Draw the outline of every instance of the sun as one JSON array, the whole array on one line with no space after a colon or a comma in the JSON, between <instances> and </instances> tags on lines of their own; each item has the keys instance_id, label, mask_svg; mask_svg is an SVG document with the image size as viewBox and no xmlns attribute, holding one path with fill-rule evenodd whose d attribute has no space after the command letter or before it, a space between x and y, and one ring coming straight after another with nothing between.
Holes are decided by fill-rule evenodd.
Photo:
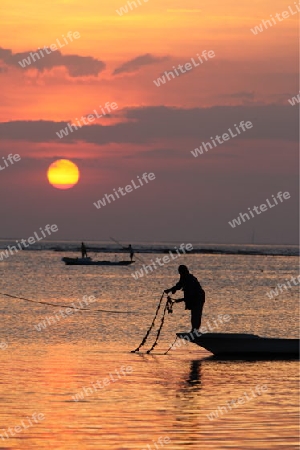
<instances>
[{"instance_id":1,"label":"sun","mask_svg":"<svg viewBox=\"0 0 300 450\"><path fill-rule=\"evenodd\" d=\"M69 160L64 159L60 159L52 163L49 167L47 173L47 177L50 184L54 187L60 189L69 189L73 187L78 183L79 179L79 171L78 167L74 163Z\"/></svg>"}]
</instances>

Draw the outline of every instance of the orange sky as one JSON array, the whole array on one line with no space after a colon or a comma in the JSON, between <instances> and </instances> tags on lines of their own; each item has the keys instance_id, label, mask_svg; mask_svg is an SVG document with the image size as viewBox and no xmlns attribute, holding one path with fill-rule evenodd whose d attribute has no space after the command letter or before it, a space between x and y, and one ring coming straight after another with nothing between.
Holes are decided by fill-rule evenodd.
<instances>
[{"instance_id":1,"label":"orange sky","mask_svg":"<svg viewBox=\"0 0 300 450\"><path fill-rule=\"evenodd\" d=\"M278 12L285 10L289 4L281 0L242 2L235 0L223 2L219 0L201 2L200 10L198 0L187 0L182 10L182 0L172 0L161 2L150 0L132 11L120 17L115 11L127 3L123 0L112 0L108 2L54 1L39 2L32 0L27 2L2 0L0 8L2 23L0 34L2 48L11 49L14 53L32 51L55 42L69 31L78 31L82 37L60 50L65 54L74 54L93 57L105 62L107 68L96 77L86 77L71 80L62 66L40 73L35 70L27 71L12 67L2 78L6 85L1 119L43 119L59 120L70 119L108 100L117 102L121 107L144 104L164 104L188 106L205 106L228 103L224 99L220 101L219 96L231 92L235 87L237 91L247 90L250 76L252 80L251 90L255 90L260 100L265 102L278 101L284 90L288 90L288 75L296 71L297 65L293 58L297 47L298 25L299 16L295 15L255 37L249 29ZM199 72L189 73L189 89L182 89L186 80L178 80L160 93L152 81L162 72L181 62L186 62L204 49L213 49L217 56L203 76L203 91L198 82ZM150 53L156 56L169 56L171 60L144 67L137 73L112 76L113 70L122 63L146 53ZM286 86L280 76L261 85L261 81L269 76L270 70L286 74ZM218 78L210 79L213 69Z\"/></svg>"},{"instance_id":2,"label":"orange sky","mask_svg":"<svg viewBox=\"0 0 300 450\"><path fill-rule=\"evenodd\" d=\"M93 168L82 162L81 170L89 174L88 180L81 177L82 183L90 183L94 178L95 167L101 166L101 183L86 195L86 201L91 203L110 187L106 182L118 183L120 173L108 174L116 158L125 158L124 173L133 176L130 171L143 169L147 152L166 152L171 149L183 152L171 161L153 157L151 164L167 171L171 164L176 172L182 165L182 158L187 158L186 174L179 174L189 181L195 161L189 159L189 153L206 135L199 121L199 134L186 132L200 110L205 115L209 107L241 108L241 120L264 117L264 108L270 106L268 116L273 117L273 107L282 107L282 117L290 123L289 115L297 112L286 101L298 92L298 13L255 35L250 30L262 21L286 10L290 7L297 11L295 4L280 0L257 0L249 2L212 0L186 0L183 7L182 0L140 0L141 5L120 17L116 11L126 4L125 0L95 1L83 2L78 0L14 1L2 0L0 7L2 25L0 30L1 48L11 51L10 57L0 48L0 75L2 79L0 122L11 123L11 132L4 132L1 143L1 155L5 156L13 149L23 155L23 160L45 158L53 161L56 157L95 161ZM55 135L67 122L88 114L108 101L118 103L118 109L112 118L101 119L94 123L103 125L100 135L109 131L109 137L103 141L76 138L71 142L58 139ZM40 68L32 62L29 70L19 67L18 62L37 49L55 43L70 31L79 32L81 36L61 49L61 64ZM278 126L272 126L272 120L265 126L260 121L261 131L251 137L252 141L245 136L241 145L247 148L255 143L256 149L263 147L269 161L279 138L287 150L294 138L277 134ZM188 62L204 50L213 50L216 57L188 73L157 88L152 81L174 66ZM189 111L180 123L187 120L187 126L175 137L172 132L172 109L163 120L167 121L164 132L159 131L158 113L149 109L154 106ZM134 119L126 118L128 107L138 111L143 107L147 111L150 137L143 139L142 128L130 131L132 121L139 123L141 116ZM213 177L214 170L225 167L223 160L211 156L201 162ZM28 178L41 182L42 176L30 163L20 175L19 183ZM281 170L294 172L295 151L285 156L291 167ZM214 134L226 131L226 126L216 118ZM40 120L49 121L48 126L54 131L45 132L43 141ZM47 65L51 59L60 57L57 52L43 58L41 64ZM236 150L234 144L229 142L223 155L230 154ZM142 64L135 63L140 57L148 61ZM224 111L223 118L230 117L229 109ZM24 137L20 129L23 123L26 130ZM24 122L17 124L13 121L31 121L30 126ZM114 126L124 122L124 129ZM32 127L36 127L41 131L30 131ZM94 66L105 67L95 71ZM272 130L276 129L276 135L272 136ZM141 151L144 159L138 158Z\"/></svg>"}]
</instances>

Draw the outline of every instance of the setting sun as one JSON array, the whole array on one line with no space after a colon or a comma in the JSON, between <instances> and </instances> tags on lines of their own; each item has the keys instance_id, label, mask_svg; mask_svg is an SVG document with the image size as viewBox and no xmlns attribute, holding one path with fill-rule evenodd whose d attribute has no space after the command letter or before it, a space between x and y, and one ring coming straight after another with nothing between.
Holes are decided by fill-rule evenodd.
<instances>
[{"instance_id":1,"label":"setting sun","mask_svg":"<svg viewBox=\"0 0 300 450\"><path fill-rule=\"evenodd\" d=\"M67 189L71 188L78 183L79 177L79 170L77 166L72 162L68 160L61 159L54 162L50 165L47 174L48 180L51 185L56 188L61 189Z\"/></svg>"}]
</instances>

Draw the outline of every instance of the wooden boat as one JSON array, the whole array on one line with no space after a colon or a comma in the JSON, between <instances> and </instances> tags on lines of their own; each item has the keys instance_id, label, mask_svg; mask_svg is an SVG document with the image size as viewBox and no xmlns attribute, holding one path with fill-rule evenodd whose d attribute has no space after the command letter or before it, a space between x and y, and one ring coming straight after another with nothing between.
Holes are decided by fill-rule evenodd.
<instances>
[{"instance_id":1,"label":"wooden boat","mask_svg":"<svg viewBox=\"0 0 300 450\"><path fill-rule=\"evenodd\" d=\"M63 257L62 260L67 265L82 265L86 266L86 265L107 266L128 266L135 262L133 261L93 261L90 257L84 258L75 258Z\"/></svg>"},{"instance_id":2,"label":"wooden boat","mask_svg":"<svg viewBox=\"0 0 300 450\"><path fill-rule=\"evenodd\" d=\"M202 347L217 356L232 357L258 356L275 358L284 357L299 358L299 339L267 338L252 334L216 333L198 334L198 336L194 333L177 333L177 336L182 339L188 340Z\"/></svg>"}]
</instances>

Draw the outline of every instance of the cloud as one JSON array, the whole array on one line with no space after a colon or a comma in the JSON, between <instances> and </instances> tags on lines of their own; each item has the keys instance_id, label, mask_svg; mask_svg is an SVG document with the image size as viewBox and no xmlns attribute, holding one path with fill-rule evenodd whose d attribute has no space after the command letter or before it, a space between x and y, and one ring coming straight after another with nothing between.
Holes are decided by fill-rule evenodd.
<instances>
[{"instance_id":1,"label":"cloud","mask_svg":"<svg viewBox=\"0 0 300 450\"><path fill-rule=\"evenodd\" d=\"M58 50L47 54L45 50L42 50L43 57L39 52L37 56L33 54L38 52L38 50L19 53L14 53L9 49L4 49L0 47L0 59L9 66L16 67L22 70L36 69L41 72L45 70L50 70L55 67L64 66L71 77L98 76L99 73L104 70L106 66L104 62L89 56L81 56L74 54L64 55ZM28 65L26 64L20 65L19 62L24 62L25 59L31 63ZM34 55L34 61L31 55ZM39 55L41 59L37 59Z\"/></svg>"},{"instance_id":2,"label":"cloud","mask_svg":"<svg viewBox=\"0 0 300 450\"><path fill-rule=\"evenodd\" d=\"M6 140L38 142L58 142L64 144L79 141L100 145L112 143L150 144L165 140L189 140L193 139L196 146L203 140L225 133L230 127L234 130L234 124L238 124L242 121L251 121L254 127L236 139L257 140L277 140L298 142L298 120L297 111L287 105L260 105L220 106L208 108L181 109L162 106L133 108L123 110L125 122L108 125L95 124L81 127L61 139L55 133L67 127L68 122L39 121L16 121L0 123L0 140ZM232 145L238 145L238 140L234 140Z\"/></svg>"},{"instance_id":3,"label":"cloud","mask_svg":"<svg viewBox=\"0 0 300 450\"><path fill-rule=\"evenodd\" d=\"M123 73L131 73L139 70L142 66L158 63L165 60L170 59L166 56L162 57L156 57L150 53L146 53L148 54L141 55L135 58L124 63L120 66L114 70L113 75L115 75Z\"/></svg>"}]
</instances>

